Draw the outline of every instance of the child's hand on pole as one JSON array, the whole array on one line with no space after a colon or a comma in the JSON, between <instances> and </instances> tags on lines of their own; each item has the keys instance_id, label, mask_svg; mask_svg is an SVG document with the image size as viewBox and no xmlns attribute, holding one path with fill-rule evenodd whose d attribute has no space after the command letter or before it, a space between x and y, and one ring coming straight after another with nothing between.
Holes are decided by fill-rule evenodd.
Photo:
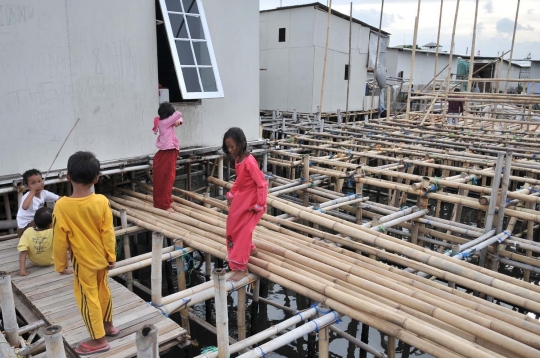
<instances>
[{"instance_id":1,"label":"child's hand on pole","mask_svg":"<svg viewBox=\"0 0 540 358\"><path fill-rule=\"evenodd\" d=\"M115 266L115 262L112 262L111 264L111 261L107 267L108 270L110 270L114 268Z\"/></svg>"},{"instance_id":2,"label":"child's hand on pole","mask_svg":"<svg viewBox=\"0 0 540 358\"><path fill-rule=\"evenodd\" d=\"M227 198L227 206L229 206L230 207L232 203L233 198L232 200L232 198Z\"/></svg>"}]
</instances>

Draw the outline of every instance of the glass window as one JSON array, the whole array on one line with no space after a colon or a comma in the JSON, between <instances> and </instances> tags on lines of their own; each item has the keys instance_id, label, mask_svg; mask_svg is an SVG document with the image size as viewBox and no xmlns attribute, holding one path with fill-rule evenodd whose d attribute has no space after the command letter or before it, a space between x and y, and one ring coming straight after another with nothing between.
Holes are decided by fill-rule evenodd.
<instances>
[{"instance_id":1,"label":"glass window","mask_svg":"<svg viewBox=\"0 0 540 358\"><path fill-rule=\"evenodd\" d=\"M199 65L206 66L210 66L212 65L206 42L194 42L192 43L198 66Z\"/></svg>"},{"instance_id":2,"label":"glass window","mask_svg":"<svg viewBox=\"0 0 540 358\"><path fill-rule=\"evenodd\" d=\"M181 92L184 99L218 98L224 96L218 69L205 15L201 0L159 0L165 24L166 31Z\"/></svg>"},{"instance_id":3,"label":"glass window","mask_svg":"<svg viewBox=\"0 0 540 358\"><path fill-rule=\"evenodd\" d=\"M179 14L169 13L170 26L171 26L172 33L174 38L189 38L185 21L184 16L184 15Z\"/></svg>"},{"instance_id":4,"label":"glass window","mask_svg":"<svg viewBox=\"0 0 540 358\"><path fill-rule=\"evenodd\" d=\"M204 39L204 31L202 25L202 23L200 17L198 17L186 15L191 39Z\"/></svg>"},{"instance_id":5,"label":"glass window","mask_svg":"<svg viewBox=\"0 0 540 358\"><path fill-rule=\"evenodd\" d=\"M205 92L216 92L217 88L213 70L212 68L201 68L199 69L200 73L201 81Z\"/></svg>"},{"instance_id":6,"label":"glass window","mask_svg":"<svg viewBox=\"0 0 540 358\"><path fill-rule=\"evenodd\" d=\"M184 8L185 13L198 14L199 12L198 13L197 1L195 0L182 0L182 1Z\"/></svg>"}]
</instances>

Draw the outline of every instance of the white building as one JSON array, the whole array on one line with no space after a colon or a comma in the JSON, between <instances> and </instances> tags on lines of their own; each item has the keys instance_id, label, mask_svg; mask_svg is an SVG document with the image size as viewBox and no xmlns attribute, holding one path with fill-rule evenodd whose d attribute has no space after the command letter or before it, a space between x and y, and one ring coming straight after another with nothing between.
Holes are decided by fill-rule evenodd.
<instances>
[{"instance_id":1,"label":"white building","mask_svg":"<svg viewBox=\"0 0 540 358\"><path fill-rule=\"evenodd\" d=\"M531 64L530 73L529 75L530 79L538 79L538 83L535 83L534 87L534 91L532 91L532 92L536 94L540 94L540 60L531 60ZM528 89L527 93L530 95L532 87L532 83L528 85Z\"/></svg>"},{"instance_id":2,"label":"white building","mask_svg":"<svg viewBox=\"0 0 540 358\"><path fill-rule=\"evenodd\" d=\"M30 168L47 169L77 118L81 120L65 145L53 168L65 168L68 156L78 150L91 150L103 161L148 155L156 152L152 123L158 107L158 82L175 82L175 68L183 75L180 79L183 98L203 99L176 104L184 114L184 124L176 129L182 146L220 146L223 133L231 126L243 127L249 141L258 138L259 85L258 64L258 2L251 0L205 0L203 9L201 0L135 0L128 2L117 0L70 1L0 0L0 124L0 175L21 173ZM178 30L169 42L158 41L161 29L171 25ZM168 67L165 59L169 44L176 45L176 66ZM162 18L160 2L169 6L165 24L158 25L155 18Z\"/></svg>"},{"instance_id":3,"label":"white building","mask_svg":"<svg viewBox=\"0 0 540 358\"><path fill-rule=\"evenodd\" d=\"M303 5L293 6L261 11L260 16L260 109L267 110L297 111L311 113L316 112L320 102L327 28L328 8L320 3L312 3ZM352 18L351 69L348 68L349 48L349 17L336 11L332 11L322 111L333 112L339 109L344 111L346 107L347 89L347 76L350 75L349 110L363 110L370 107L365 98L370 32L378 32L377 28L372 27L356 19ZM381 46L382 53L389 38L385 37Z\"/></svg>"},{"instance_id":4,"label":"white building","mask_svg":"<svg viewBox=\"0 0 540 358\"><path fill-rule=\"evenodd\" d=\"M387 76L397 78L401 78L408 83L411 76L412 48L390 47L387 50ZM413 78L413 83L416 88L422 88L433 80L435 72L435 50L420 50L416 49L415 56ZM446 79L447 73L447 69L443 70L449 63L449 53L445 52L439 50L437 65L437 79L441 80ZM454 54L452 57L451 73L453 74L452 79L455 79L455 75L457 71L458 58L463 56Z\"/></svg>"}]
</instances>

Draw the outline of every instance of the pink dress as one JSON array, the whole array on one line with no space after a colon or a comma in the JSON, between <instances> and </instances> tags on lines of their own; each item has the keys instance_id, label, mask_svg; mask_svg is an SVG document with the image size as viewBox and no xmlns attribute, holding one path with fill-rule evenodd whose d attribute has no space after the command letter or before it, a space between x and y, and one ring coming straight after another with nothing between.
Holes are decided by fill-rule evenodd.
<instances>
[{"instance_id":1,"label":"pink dress","mask_svg":"<svg viewBox=\"0 0 540 358\"><path fill-rule=\"evenodd\" d=\"M256 159L250 153L240 164L236 159L235 164L237 178L229 193L227 193L227 197L233 199L230 208L226 224L226 236L229 266L231 270L235 270L244 271L249 260L251 250L256 248L252 241L252 233L257 224L262 217L266 206L267 190L267 183L262 172L259 169ZM249 211L254 207L256 211Z\"/></svg>"}]
</instances>

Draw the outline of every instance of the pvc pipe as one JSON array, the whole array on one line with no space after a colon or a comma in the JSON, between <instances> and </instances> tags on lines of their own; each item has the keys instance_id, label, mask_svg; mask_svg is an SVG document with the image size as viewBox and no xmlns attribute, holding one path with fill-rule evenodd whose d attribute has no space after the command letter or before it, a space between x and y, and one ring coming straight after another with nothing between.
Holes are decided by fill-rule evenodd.
<instances>
[{"instance_id":1,"label":"pvc pipe","mask_svg":"<svg viewBox=\"0 0 540 358\"><path fill-rule=\"evenodd\" d=\"M17 352L17 357L24 356L29 356L35 352L39 350L42 350L46 346L45 342L45 338L43 337L39 339L30 345L26 346L24 340L21 336L20 341L21 349ZM52 355L50 356L54 358Z\"/></svg>"},{"instance_id":2,"label":"pvc pipe","mask_svg":"<svg viewBox=\"0 0 540 358\"><path fill-rule=\"evenodd\" d=\"M136 337L137 358L159 358L158 332L157 326L153 325L146 325L142 328L136 332Z\"/></svg>"},{"instance_id":3,"label":"pvc pipe","mask_svg":"<svg viewBox=\"0 0 540 358\"><path fill-rule=\"evenodd\" d=\"M162 306L162 299L161 295L162 287L162 260L161 262L164 235L162 233L154 232L152 234L152 253L151 276L151 301L152 305L157 306Z\"/></svg>"},{"instance_id":4,"label":"pvc pipe","mask_svg":"<svg viewBox=\"0 0 540 358\"><path fill-rule=\"evenodd\" d=\"M309 333L316 331L325 326L334 322L344 316L332 310L331 312L319 318L309 322L274 339L246 353L239 356L238 358L249 358L262 357L291 342Z\"/></svg>"},{"instance_id":5,"label":"pvc pipe","mask_svg":"<svg viewBox=\"0 0 540 358\"><path fill-rule=\"evenodd\" d=\"M2 306L2 310L3 324L7 341L14 347L18 347L19 343L18 327L11 281L11 276L6 272L0 270L0 295Z\"/></svg>"},{"instance_id":6,"label":"pvc pipe","mask_svg":"<svg viewBox=\"0 0 540 358\"><path fill-rule=\"evenodd\" d=\"M460 245L459 246L459 252L461 252L480 243L485 240L491 237L496 233L496 229L493 229L474 240L472 240L464 244Z\"/></svg>"},{"instance_id":7,"label":"pvc pipe","mask_svg":"<svg viewBox=\"0 0 540 358\"><path fill-rule=\"evenodd\" d=\"M428 210L420 210L411 214L407 215L401 217L387 222L371 228L372 230L377 231L382 231L386 230L387 227L391 227L412 219L417 218L423 216L428 213Z\"/></svg>"},{"instance_id":8,"label":"pvc pipe","mask_svg":"<svg viewBox=\"0 0 540 358\"><path fill-rule=\"evenodd\" d=\"M227 290L225 278L226 273L224 269L218 269L213 270L212 274L214 285L215 302L217 338L218 354L218 358L229 358L229 335L227 297Z\"/></svg>"},{"instance_id":9,"label":"pvc pipe","mask_svg":"<svg viewBox=\"0 0 540 358\"><path fill-rule=\"evenodd\" d=\"M131 258L130 245L129 238L129 234L125 234L123 238L123 243L124 255L125 259ZM126 284L129 291L133 292L133 275L131 271L126 271ZM122 229L127 229L128 225L126 210L121 208L120 212L120 216Z\"/></svg>"},{"instance_id":10,"label":"pvc pipe","mask_svg":"<svg viewBox=\"0 0 540 358\"><path fill-rule=\"evenodd\" d=\"M66 358L63 340L62 335L62 327L58 325L54 325L46 328L44 332L45 343L47 355L48 358Z\"/></svg>"}]
</instances>

